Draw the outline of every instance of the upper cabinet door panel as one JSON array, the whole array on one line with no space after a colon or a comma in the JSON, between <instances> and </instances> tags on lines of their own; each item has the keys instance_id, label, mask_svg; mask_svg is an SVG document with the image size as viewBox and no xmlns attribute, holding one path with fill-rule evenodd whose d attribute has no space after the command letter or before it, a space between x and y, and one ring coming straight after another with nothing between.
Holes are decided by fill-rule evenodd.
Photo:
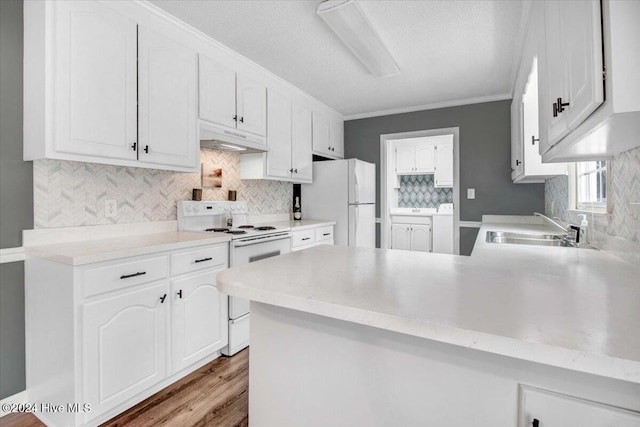
<instances>
[{"instance_id":1,"label":"upper cabinet door panel","mask_svg":"<svg viewBox=\"0 0 640 427\"><path fill-rule=\"evenodd\" d=\"M344 158L344 127L343 122L331 120L330 123L330 137L331 153L337 157Z\"/></svg>"},{"instance_id":2,"label":"upper cabinet door panel","mask_svg":"<svg viewBox=\"0 0 640 427\"><path fill-rule=\"evenodd\" d=\"M238 117L237 128L249 132L262 136L266 136L266 87L261 84L241 75L237 75L237 113Z\"/></svg>"},{"instance_id":3,"label":"upper cabinet door panel","mask_svg":"<svg viewBox=\"0 0 640 427\"><path fill-rule=\"evenodd\" d=\"M564 34L564 54L567 66L566 74L568 78L569 101L571 105L561 114L566 114L569 129L574 129L586 119L604 100L604 86L602 76L603 68L601 18L600 1L567 1L560 2L563 9L563 17L562 24L570 26Z\"/></svg>"},{"instance_id":4,"label":"upper cabinet door panel","mask_svg":"<svg viewBox=\"0 0 640 427\"><path fill-rule=\"evenodd\" d=\"M55 3L57 15L55 47L55 137L56 151L119 159L136 159L136 151L132 148L137 136L136 106L136 23L97 2L74 1Z\"/></svg>"},{"instance_id":5,"label":"upper cabinet door panel","mask_svg":"<svg viewBox=\"0 0 640 427\"><path fill-rule=\"evenodd\" d=\"M236 73L229 68L216 62L205 56L199 54L199 115L200 119L234 128L236 127L236 121L234 118L236 115Z\"/></svg>"},{"instance_id":6,"label":"upper cabinet door panel","mask_svg":"<svg viewBox=\"0 0 640 427\"><path fill-rule=\"evenodd\" d=\"M438 143L436 151L436 168L434 180L434 185L437 187L453 187L453 165L454 161L453 146L453 142L449 143Z\"/></svg>"},{"instance_id":7,"label":"upper cabinet door panel","mask_svg":"<svg viewBox=\"0 0 640 427\"><path fill-rule=\"evenodd\" d=\"M190 167L197 167L197 155L198 151L196 105L196 56L195 52L172 40L156 32L141 26L138 33L139 53L139 160L150 163Z\"/></svg>"},{"instance_id":8,"label":"upper cabinet door panel","mask_svg":"<svg viewBox=\"0 0 640 427\"><path fill-rule=\"evenodd\" d=\"M415 143L415 171L418 172L429 173L434 171L435 167L435 147L433 144L425 143Z\"/></svg>"},{"instance_id":9,"label":"upper cabinet door panel","mask_svg":"<svg viewBox=\"0 0 640 427\"><path fill-rule=\"evenodd\" d=\"M329 155L333 152L330 151L330 123L328 118L316 112L313 112L313 150L320 153Z\"/></svg>"},{"instance_id":10,"label":"upper cabinet door panel","mask_svg":"<svg viewBox=\"0 0 640 427\"><path fill-rule=\"evenodd\" d=\"M274 91L269 91L268 98L268 131L267 144L270 150L267 154L267 175L272 177L289 178L292 176L292 168L291 145L292 142L291 101L287 98Z\"/></svg>"},{"instance_id":11,"label":"upper cabinet door panel","mask_svg":"<svg viewBox=\"0 0 640 427\"><path fill-rule=\"evenodd\" d=\"M397 145L395 152L396 152L396 171L398 174L405 173L413 173L415 169L415 148L413 144L407 143L401 143Z\"/></svg>"},{"instance_id":12,"label":"upper cabinet door panel","mask_svg":"<svg viewBox=\"0 0 640 427\"><path fill-rule=\"evenodd\" d=\"M294 169L293 179L312 181L312 113L310 109L299 104L293 103L292 108L292 165Z\"/></svg>"}]
</instances>

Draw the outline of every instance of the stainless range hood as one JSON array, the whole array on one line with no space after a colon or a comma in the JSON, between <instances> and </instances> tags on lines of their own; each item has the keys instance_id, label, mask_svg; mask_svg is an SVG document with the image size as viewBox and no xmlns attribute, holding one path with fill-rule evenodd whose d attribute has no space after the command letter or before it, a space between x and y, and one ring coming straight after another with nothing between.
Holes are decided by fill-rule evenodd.
<instances>
[{"instance_id":1,"label":"stainless range hood","mask_svg":"<svg viewBox=\"0 0 640 427\"><path fill-rule=\"evenodd\" d=\"M266 144L266 138L238 130L232 130L219 126L210 123L200 122L200 145L201 149L206 149L230 152L236 152L241 154L252 153L267 152L268 148Z\"/></svg>"}]
</instances>

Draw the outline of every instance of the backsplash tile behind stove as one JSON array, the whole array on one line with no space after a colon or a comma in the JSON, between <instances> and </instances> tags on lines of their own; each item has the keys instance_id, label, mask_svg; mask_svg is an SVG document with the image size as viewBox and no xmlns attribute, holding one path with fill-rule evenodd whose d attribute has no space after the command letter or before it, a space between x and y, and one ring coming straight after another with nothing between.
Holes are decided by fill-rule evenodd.
<instances>
[{"instance_id":1,"label":"backsplash tile behind stove","mask_svg":"<svg viewBox=\"0 0 640 427\"><path fill-rule=\"evenodd\" d=\"M436 208L442 203L453 203L453 188L435 188L433 175L404 175L400 177L400 187L398 193L398 207L405 208Z\"/></svg>"},{"instance_id":2,"label":"backsplash tile behind stove","mask_svg":"<svg viewBox=\"0 0 640 427\"><path fill-rule=\"evenodd\" d=\"M53 160L38 160L33 163L34 183L34 228L42 228L176 220L176 200L190 200L192 188L201 188L201 173L179 173L168 171ZM266 180L240 180L240 154L202 150L201 161L207 165L219 167L223 170L222 188L203 188L203 200L226 200L228 190L237 190L238 200L247 200L250 215L289 214L293 191L291 183ZM110 199L117 200L118 216L110 218L105 218L105 201Z\"/></svg>"}]
</instances>

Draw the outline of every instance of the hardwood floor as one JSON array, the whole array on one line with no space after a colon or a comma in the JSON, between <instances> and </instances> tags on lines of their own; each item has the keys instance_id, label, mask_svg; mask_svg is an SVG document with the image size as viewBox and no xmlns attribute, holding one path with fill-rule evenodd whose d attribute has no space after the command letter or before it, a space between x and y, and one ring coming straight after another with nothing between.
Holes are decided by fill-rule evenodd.
<instances>
[{"instance_id":1,"label":"hardwood floor","mask_svg":"<svg viewBox=\"0 0 640 427\"><path fill-rule=\"evenodd\" d=\"M220 357L105 423L100 427L178 426L213 426L220 427L248 425L248 393L249 349L246 349L232 357ZM35 427L44 425L31 414L11 414L0 418L0 427Z\"/></svg>"}]
</instances>

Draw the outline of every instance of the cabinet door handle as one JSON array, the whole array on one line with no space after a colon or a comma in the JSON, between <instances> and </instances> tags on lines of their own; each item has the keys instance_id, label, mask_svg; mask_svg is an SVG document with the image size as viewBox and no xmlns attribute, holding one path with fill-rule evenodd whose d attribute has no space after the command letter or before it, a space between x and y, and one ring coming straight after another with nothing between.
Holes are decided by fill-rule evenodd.
<instances>
[{"instance_id":1,"label":"cabinet door handle","mask_svg":"<svg viewBox=\"0 0 640 427\"><path fill-rule=\"evenodd\" d=\"M166 298L167 294L165 293L164 295L160 297L160 302L163 303L164 303L164 302Z\"/></svg>"},{"instance_id":2,"label":"cabinet door handle","mask_svg":"<svg viewBox=\"0 0 640 427\"><path fill-rule=\"evenodd\" d=\"M240 117L239 121L242 123L244 122L244 117Z\"/></svg>"},{"instance_id":3,"label":"cabinet door handle","mask_svg":"<svg viewBox=\"0 0 640 427\"><path fill-rule=\"evenodd\" d=\"M539 420L534 418L532 422L532 427L539 427Z\"/></svg>"},{"instance_id":4,"label":"cabinet door handle","mask_svg":"<svg viewBox=\"0 0 640 427\"><path fill-rule=\"evenodd\" d=\"M292 171L297 174L298 172L297 168Z\"/></svg>"},{"instance_id":5,"label":"cabinet door handle","mask_svg":"<svg viewBox=\"0 0 640 427\"><path fill-rule=\"evenodd\" d=\"M137 142L134 142L131 146L132 150L135 151L137 150Z\"/></svg>"},{"instance_id":6,"label":"cabinet door handle","mask_svg":"<svg viewBox=\"0 0 640 427\"><path fill-rule=\"evenodd\" d=\"M145 145L144 152L148 154L149 152L149 146L147 145Z\"/></svg>"},{"instance_id":7,"label":"cabinet door handle","mask_svg":"<svg viewBox=\"0 0 640 427\"><path fill-rule=\"evenodd\" d=\"M310 237L306 237L308 238L302 238L301 240L303 241L310 240Z\"/></svg>"},{"instance_id":8,"label":"cabinet door handle","mask_svg":"<svg viewBox=\"0 0 640 427\"><path fill-rule=\"evenodd\" d=\"M323 236L328 236L332 233L323 233Z\"/></svg>"},{"instance_id":9,"label":"cabinet door handle","mask_svg":"<svg viewBox=\"0 0 640 427\"><path fill-rule=\"evenodd\" d=\"M125 275L120 276L121 281L123 279L125 279L140 276L144 275L147 273L145 272L136 272L136 273Z\"/></svg>"},{"instance_id":10,"label":"cabinet door handle","mask_svg":"<svg viewBox=\"0 0 640 427\"><path fill-rule=\"evenodd\" d=\"M233 117L233 120L237 122L238 118L237 114L236 116L235 114Z\"/></svg>"},{"instance_id":11,"label":"cabinet door handle","mask_svg":"<svg viewBox=\"0 0 640 427\"><path fill-rule=\"evenodd\" d=\"M554 102L553 105L553 117L557 117L558 115L558 108L557 103Z\"/></svg>"},{"instance_id":12,"label":"cabinet door handle","mask_svg":"<svg viewBox=\"0 0 640 427\"><path fill-rule=\"evenodd\" d=\"M570 105L570 103L564 103L562 102L562 98L557 98L557 112L560 113L564 112L565 108L563 107L566 107Z\"/></svg>"},{"instance_id":13,"label":"cabinet door handle","mask_svg":"<svg viewBox=\"0 0 640 427\"><path fill-rule=\"evenodd\" d=\"M182 290L179 290L177 293L178 296L181 300L182 298Z\"/></svg>"},{"instance_id":14,"label":"cabinet door handle","mask_svg":"<svg viewBox=\"0 0 640 427\"><path fill-rule=\"evenodd\" d=\"M531 144L534 145L535 145L536 142L539 142L539 138L535 138L535 137L533 134L531 137Z\"/></svg>"},{"instance_id":15,"label":"cabinet door handle","mask_svg":"<svg viewBox=\"0 0 640 427\"><path fill-rule=\"evenodd\" d=\"M290 170L290 173L293 173L294 169L292 167Z\"/></svg>"},{"instance_id":16,"label":"cabinet door handle","mask_svg":"<svg viewBox=\"0 0 640 427\"><path fill-rule=\"evenodd\" d=\"M206 258L198 259L193 262L197 263L209 261L213 259L212 257L208 257Z\"/></svg>"},{"instance_id":17,"label":"cabinet door handle","mask_svg":"<svg viewBox=\"0 0 640 427\"><path fill-rule=\"evenodd\" d=\"M519 166L522 162L518 160L516 160L516 166Z\"/></svg>"}]
</instances>

